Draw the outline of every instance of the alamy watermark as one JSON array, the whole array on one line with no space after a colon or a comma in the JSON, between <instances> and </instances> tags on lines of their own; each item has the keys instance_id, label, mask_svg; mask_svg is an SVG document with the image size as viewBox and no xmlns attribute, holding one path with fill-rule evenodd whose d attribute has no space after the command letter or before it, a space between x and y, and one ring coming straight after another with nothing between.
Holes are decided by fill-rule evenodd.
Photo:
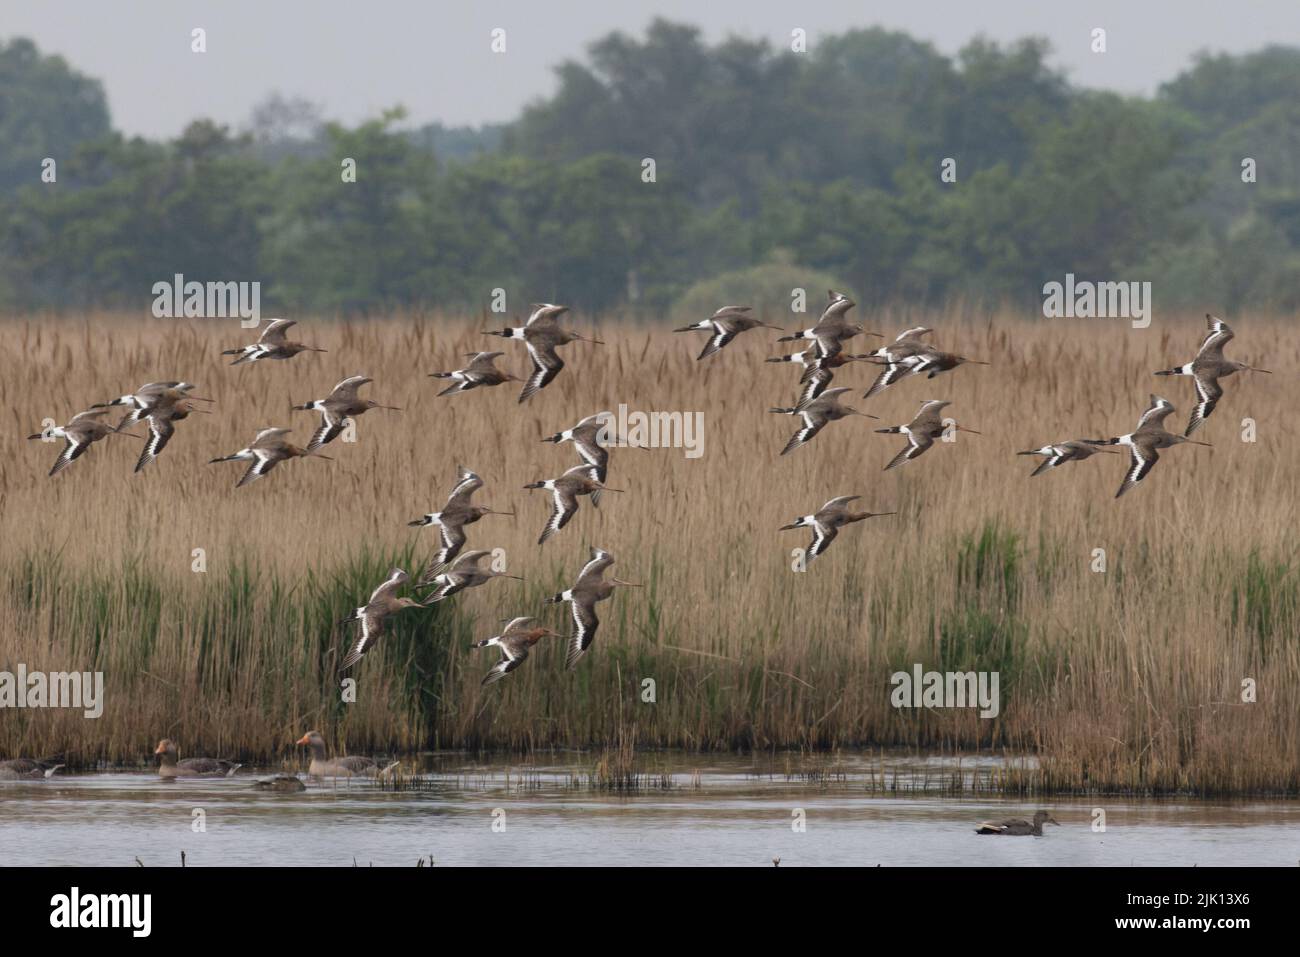
<instances>
[{"instance_id":1,"label":"alamy watermark","mask_svg":"<svg viewBox=\"0 0 1300 957\"><path fill-rule=\"evenodd\" d=\"M98 719L103 713L103 689L104 681L102 672L54 672L28 671L25 664L19 664L17 672L0 671L0 709L13 708L81 708L86 719Z\"/></svg>"},{"instance_id":2,"label":"alamy watermark","mask_svg":"<svg viewBox=\"0 0 1300 957\"><path fill-rule=\"evenodd\" d=\"M238 317L242 328L256 328L261 322L259 281L216 281L202 282L185 280L183 274L176 273L171 281L159 281L152 286L153 296L152 313L155 318L217 318Z\"/></svg>"},{"instance_id":3,"label":"alamy watermark","mask_svg":"<svg viewBox=\"0 0 1300 957\"><path fill-rule=\"evenodd\" d=\"M1050 281L1043 286L1043 315L1048 318L1126 318L1132 320L1133 328L1147 328L1151 322L1151 283L1147 281L1094 282L1086 280L1076 281L1074 273L1066 273L1065 282Z\"/></svg>"},{"instance_id":4,"label":"alamy watermark","mask_svg":"<svg viewBox=\"0 0 1300 957\"><path fill-rule=\"evenodd\" d=\"M616 414L608 411L600 414L604 423L598 435L598 441L606 447L683 448L687 459L700 458L704 452L704 416L702 411L689 412L677 411L629 411L626 404L621 403Z\"/></svg>"},{"instance_id":5,"label":"alamy watermark","mask_svg":"<svg viewBox=\"0 0 1300 957\"><path fill-rule=\"evenodd\" d=\"M1000 713L999 672L926 672L921 664L916 663L911 673L900 671L891 675L890 682L894 687L889 698L894 708L980 708L979 717L986 719L994 718Z\"/></svg>"}]
</instances>

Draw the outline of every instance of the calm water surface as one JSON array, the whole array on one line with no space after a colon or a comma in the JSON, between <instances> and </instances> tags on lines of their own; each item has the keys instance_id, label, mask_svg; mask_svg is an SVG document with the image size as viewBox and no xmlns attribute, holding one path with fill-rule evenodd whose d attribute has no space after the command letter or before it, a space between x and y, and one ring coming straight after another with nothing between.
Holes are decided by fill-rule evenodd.
<instances>
[{"instance_id":1,"label":"calm water surface","mask_svg":"<svg viewBox=\"0 0 1300 957\"><path fill-rule=\"evenodd\" d=\"M654 754L639 761L654 774L650 786L630 795L607 794L573 784L595 761L590 755L553 755L527 763L475 760L463 755L424 755L419 790L385 791L367 782L313 783L301 794L266 793L251 786L258 773L241 770L234 778L164 782L146 771L59 775L46 782L0 782L0 866L31 865L177 865L183 849L189 865L410 865L430 855L438 865L769 865L778 856L782 865L1009 865L1130 866L1297 865L1300 861L1300 801L1223 802L1053 799L1042 804L987 796L961 797L870 792L867 781L882 768L880 756L843 757L801 766L798 758L752 758ZM1061 827L1046 826L1043 838L978 837L972 830L981 819L1030 816L1039 805L1051 810ZM952 759L884 759L888 779L906 785L932 784L957 766ZM1092 831L1093 808L1106 810L1106 832ZM194 831L195 811L202 810L206 831ZM791 828L799 810L807 823L802 833ZM997 762L964 758L962 769Z\"/></svg>"}]
</instances>

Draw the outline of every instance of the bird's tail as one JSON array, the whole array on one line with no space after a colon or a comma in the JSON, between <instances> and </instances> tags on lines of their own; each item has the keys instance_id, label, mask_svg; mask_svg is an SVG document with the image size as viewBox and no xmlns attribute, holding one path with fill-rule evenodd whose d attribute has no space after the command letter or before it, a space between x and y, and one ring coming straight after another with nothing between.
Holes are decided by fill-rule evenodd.
<instances>
[{"instance_id":1,"label":"bird's tail","mask_svg":"<svg viewBox=\"0 0 1300 957\"><path fill-rule=\"evenodd\" d=\"M543 603L548 604L562 603L564 600L562 593L557 593L545 599Z\"/></svg>"},{"instance_id":2,"label":"bird's tail","mask_svg":"<svg viewBox=\"0 0 1300 957\"><path fill-rule=\"evenodd\" d=\"M881 428L874 430L875 432L885 434L901 434L904 427L898 426L891 427Z\"/></svg>"},{"instance_id":3,"label":"bird's tail","mask_svg":"<svg viewBox=\"0 0 1300 957\"><path fill-rule=\"evenodd\" d=\"M772 413L791 415L797 413L797 408L789 407L791 408L772 408L768 411Z\"/></svg>"}]
</instances>

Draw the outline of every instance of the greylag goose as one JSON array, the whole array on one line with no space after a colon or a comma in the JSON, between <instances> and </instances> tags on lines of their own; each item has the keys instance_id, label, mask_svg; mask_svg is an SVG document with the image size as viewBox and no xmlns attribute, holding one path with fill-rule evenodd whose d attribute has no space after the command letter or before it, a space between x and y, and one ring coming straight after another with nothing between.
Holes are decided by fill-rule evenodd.
<instances>
[{"instance_id":1,"label":"greylag goose","mask_svg":"<svg viewBox=\"0 0 1300 957\"><path fill-rule=\"evenodd\" d=\"M373 759L362 756L346 756L329 758L325 741L320 732L313 730L303 735L296 743L300 746L308 746L313 754L307 771L310 775L318 778L335 777L376 777L387 773L397 766L399 762L395 762L382 769Z\"/></svg>"},{"instance_id":2,"label":"greylag goose","mask_svg":"<svg viewBox=\"0 0 1300 957\"><path fill-rule=\"evenodd\" d=\"M159 759L159 777L166 779L172 779L180 777L231 777L242 765L225 760L200 757L178 760L178 753L176 745L171 739L164 738L158 744L154 753Z\"/></svg>"}]
</instances>

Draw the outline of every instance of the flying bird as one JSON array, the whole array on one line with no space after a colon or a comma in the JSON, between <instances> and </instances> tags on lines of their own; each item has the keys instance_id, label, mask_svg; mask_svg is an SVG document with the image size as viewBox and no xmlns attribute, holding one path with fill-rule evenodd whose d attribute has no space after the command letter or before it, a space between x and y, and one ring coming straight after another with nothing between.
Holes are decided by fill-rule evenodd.
<instances>
[{"instance_id":1,"label":"flying bird","mask_svg":"<svg viewBox=\"0 0 1300 957\"><path fill-rule=\"evenodd\" d=\"M235 486L237 488L250 484L273 469L279 462L296 457L312 457L329 460L329 457L307 450L287 441L284 437L291 434L293 430L285 428L270 428L259 431L250 445L232 454L210 460L209 464L240 460L252 463Z\"/></svg>"},{"instance_id":2,"label":"flying bird","mask_svg":"<svg viewBox=\"0 0 1300 957\"><path fill-rule=\"evenodd\" d=\"M824 552L837 536L842 526L874 517L897 514L895 512L877 513L851 511L848 507L850 503L861 498L860 494L834 498L830 500L813 514L799 517L792 523L782 526L780 530L788 530L800 528L812 528L814 538L807 552L809 562Z\"/></svg>"},{"instance_id":3,"label":"flying bird","mask_svg":"<svg viewBox=\"0 0 1300 957\"><path fill-rule=\"evenodd\" d=\"M314 451L337 438L343 431L346 419L353 419L371 409L378 408L387 410L400 411L399 407L381 404L371 399L360 399L356 393L362 385L372 382L372 378L358 375L347 378L338 383L327 397L291 407L293 411L319 411L323 420L307 445L308 451Z\"/></svg>"},{"instance_id":4,"label":"flying bird","mask_svg":"<svg viewBox=\"0 0 1300 957\"><path fill-rule=\"evenodd\" d=\"M456 395L480 387L491 387L511 381L522 381L515 375L499 370L495 365L495 360L505 354L501 352L477 352L464 354L472 361L463 369L447 372L430 373L430 377L454 379L453 384L439 392L437 396Z\"/></svg>"},{"instance_id":5,"label":"flying bird","mask_svg":"<svg viewBox=\"0 0 1300 957\"><path fill-rule=\"evenodd\" d=\"M791 354L766 358L769 363L792 362L801 362L803 369L800 380L802 387L798 401L801 405L821 395L833 379L835 370L850 362L868 360L867 355L850 355L840 352L828 357L822 357L817 346L811 346L803 351Z\"/></svg>"},{"instance_id":6,"label":"flying bird","mask_svg":"<svg viewBox=\"0 0 1300 957\"><path fill-rule=\"evenodd\" d=\"M532 617L517 617L510 620L506 628L498 635L474 643L472 648L495 647L500 649L501 657L483 679L480 686L495 683L520 666L529 655L530 650L542 637L551 636L561 638L569 637L543 627L529 625L537 620Z\"/></svg>"},{"instance_id":7,"label":"flying bird","mask_svg":"<svg viewBox=\"0 0 1300 957\"><path fill-rule=\"evenodd\" d=\"M806 443L819 433L828 422L855 415L876 419L877 417L840 404L839 396L852 390L845 386L827 390L816 397L791 408L774 408L769 411L776 414L798 415L803 419L804 425L787 443L780 455L785 455Z\"/></svg>"},{"instance_id":8,"label":"flying bird","mask_svg":"<svg viewBox=\"0 0 1300 957\"><path fill-rule=\"evenodd\" d=\"M579 465L569 469L558 478L533 482L526 485L524 489L545 489L551 492L553 500L552 514L538 541L539 546L566 525L578 509L577 497L606 491L621 492L625 490L611 488L593 477L592 472L596 465Z\"/></svg>"},{"instance_id":9,"label":"flying bird","mask_svg":"<svg viewBox=\"0 0 1300 957\"><path fill-rule=\"evenodd\" d=\"M420 518L408 522L408 526L423 527L438 525L443 545L431 561L435 565L444 564L456 558L467 539L464 527L478 521L487 514L514 515L515 511L506 512L494 510L490 507L471 504L471 496L485 484L481 477L463 466L458 466L458 480L441 512L429 513Z\"/></svg>"},{"instance_id":10,"label":"flying bird","mask_svg":"<svg viewBox=\"0 0 1300 957\"><path fill-rule=\"evenodd\" d=\"M200 401L212 402L211 399L188 395L197 385L181 381L168 381L148 383L142 386L134 393L123 395L109 401L92 405L92 409L129 405L129 411L117 426L118 432L145 418L150 411L160 406L173 404L183 398L189 398Z\"/></svg>"},{"instance_id":11,"label":"flying bird","mask_svg":"<svg viewBox=\"0 0 1300 957\"><path fill-rule=\"evenodd\" d=\"M287 332L298 321L285 319L275 319L270 322L260 335L258 342L237 349L225 350L220 354L237 356L229 365L238 365L247 362L256 362L264 359L279 360L287 360L304 351L326 352L327 350L287 340Z\"/></svg>"},{"instance_id":12,"label":"flying bird","mask_svg":"<svg viewBox=\"0 0 1300 957\"><path fill-rule=\"evenodd\" d=\"M1235 336L1232 330L1223 320L1206 313L1208 330L1195 357L1190 363L1154 373L1161 376L1192 376L1199 401L1191 413L1184 435L1189 436L1210 416L1223 394L1223 390L1218 380L1232 375L1240 371L1250 371L1271 374L1269 370L1253 367L1247 364L1227 359L1223 356L1223 347Z\"/></svg>"},{"instance_id":13,"label":"flying bird","mask_svg":"<svg viewBox=\"0 0 1300 957\"><path fill-rule=\"evenodd\" d=\"M767 323L748 314L752 308L748 306L724 306L718 310L709 318L675 330L673 332L706 331L712 334L696 360L702 360L718 352L742 332L761 327L784 331L783 327Z\"/></svg>"},{"instance_id":14,"label":"flying bird","mask_svg":"<svg viewBox=\"0 0 1300 957\"><path fill-rule=\"evenodd\" d=\"M341 620L340 625L355 621L360 622L360 633L340 666L340 671L346 671L361 660L375 642L384 632L387 620L405 608L421 608L423 603L411 598L397 596L397 592L410 580L408 575L402 568L392 568L388 578L375 589L366 604L355 609L350 616Z\"/></svg>"},{"instance_id":15,"label":"flying bird","mask_svg":"<svg viewBox=\"0 0 1300 957\"><path fill-rule=\"evenodd\" d=\"M599 344L605 344L599 340L563 329L558 325L558 317L569 310L568 306L544 304L534 304L532 313L524 326L496 331L485 330L486 334L524 341L533 363L534 368L521 391L518 401L522 403L551 382L565 365L556 352L556 348L573 341L583 341Z\"/></svg>"},{"instance_id":16,"label":"flying bird","mask_svg":"<svg viewBox=\"0 0 1300 957\"><path fill-rule=\"evenodd\" d=\"M167 445L175 431L173 423L185 419L191 414L211 414L208 410L197 408L196 399L182 398L162 401L143 413L151 432L133 472L137 473L157 458Z\"/></svg>"},{"instance_id":17,"label":"flying bird","mask_svg":"<svg viewBox=\"0 0 1300 957\"><path fill-rule=\"evenodd\" d=\"M1168 432L1163 425L1166 418L1175 411L1174 406L1164 398L1151 394L1150 404L1139 420L1137 428L1131 433L1106 439L1084 440L1092 445L1123 445L1129 448L1131 459L1130 467L1115 497L1119 497L1144 479L1159 458L1158 450L1185 443L1211 447L1208 443L1202 442Z\"/></svg>"},{"instance_id":18,"label":"flying bird","mask_svg":"<svg viewBox=\"0 0 1300 957\"><path fill-rule=\"evenodd\" d=\"M439 571L439 563L431 562L416 587L435 587L435 592L423 604L428 605L438 602L467 588L479 586L496 577L505 577L523 581L521 576L510 575L482 567L482 559L492 554L486 550L474 550L461 555L445 570Z\"/></svg>"},{"instance_id":19,"label":"flying bird","mask_svg":"<svg viewBox=\"0 0 1300 957\"><path fill-rule=\"evenodd\" d=\"M1120 454L1119 450L1091 444L1086 440L1068 440L1036 449L1017 452L1016 455L1035 455L1045 457L1029 475L1034 477L1068 462L1085 460L1098 452L1109 452Z\"/></svg>"},{"instance_id":20,"label":"flying bird","mask_svg":"<svg viewBox=\"0 0 1300 957\"><path fill-rule=\"evenodd\" d=\"M609 599L617 586L636 587L642 586L613 577L606 581L603 577L605 570L615 562L614 555L600 548L592 547L591 558L581 571L575 585L544 600L546 604L569 602L576 632L571 637L566 656L566 667L572 669L591 645L600 623L595 611L596 603Z\"/></svg>"},{"instance_id":21,"label":"flying bird","mask_svg":"<svg viewBox=\"0 0 1300 957\"><path fill-rule=\"evenodd\" d=\"M38 433L27 436L29 440L47 439L50 435L65 439L65 446L47 475L51 477L59 473L88 449L91 444L113 434L129 435L136 438L141 437L128 432L121 432L102 418L110 412L106 406L78 413L66 425L53 427L46 433Z\"/></svg>"},{"instance_id":22,"label":"flying bird","mask_svg":"<svg viewBox=\"0 0 1300 957\"><path fill-rule=\"evenodd\" d=\"M927 400L922 403L916 416L908 424L874 430L879 433L890 434L905 434L910 442L886 465L884 470L889 470L918 457L931 447L934 441L942 436L945 430L941 412L951 401ZM965 431L974 434L982 434L974 430L953 422L952 427L954 431Z\"/></svg>"},{"instance_id":23,"label":"flying bird","mask_svg":"<svg viewBox=\"0 0 1300 957\"><path fill-rule=\"evenodd\" d=\"M842 350L844 342L860 334L880 337L879 333L866 331L861 324L849 321L846 315L856 304L846 296L831 290L829 293L830 301L822 316L813 327L798 331L788 336L779 337L779 341L815 340L818 351L824 358L838 354Z\"/></svg>"}]
</instances>

